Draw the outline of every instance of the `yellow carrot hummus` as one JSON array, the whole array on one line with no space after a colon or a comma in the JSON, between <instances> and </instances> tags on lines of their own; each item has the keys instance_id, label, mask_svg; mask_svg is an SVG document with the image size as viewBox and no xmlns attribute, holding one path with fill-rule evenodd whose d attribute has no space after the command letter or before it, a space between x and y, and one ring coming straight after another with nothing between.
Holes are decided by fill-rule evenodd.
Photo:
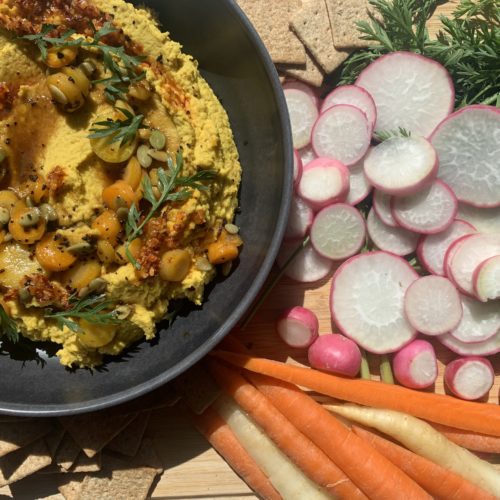
<instances>
[{"instance_id":1,"label":"yellow carrot hummus","mask_svg":"<svg viewBox=\"0 0 500 500\"><path fill-rule=\"evenodd\" d=\"M122 0L0 0L0 317L3 333L61 344L57 354L62 365L80 367L98 366L106 355L116 355L136 340L155 337L155 324L167 314L170 300L186 298L196 304L202 304L205 285L220 271L226 274L242 243L233 221L240 178L240 165L227 114L198 70L196 60L181 51L181 46L160 30L153 15Z\"/></svg>"}]
</instances>

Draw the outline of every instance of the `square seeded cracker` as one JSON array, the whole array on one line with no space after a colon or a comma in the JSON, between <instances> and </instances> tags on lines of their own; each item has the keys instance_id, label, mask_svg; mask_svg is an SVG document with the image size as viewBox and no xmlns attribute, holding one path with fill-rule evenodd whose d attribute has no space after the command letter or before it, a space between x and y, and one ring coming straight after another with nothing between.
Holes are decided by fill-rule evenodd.
<instances>
[{"instance_id":1,"label":"square seeded cracker","mask_svg":"<svg viewBox=\"0 0 500 500\"><path fill-rule=\"evenodd\" d=\"M321 68L308 51L306 51L306 64L301 66L278 65L278 69L280 73L288 77L294 78L316 87L321 87L325 76Z\"/></svg>"}]
</instances>

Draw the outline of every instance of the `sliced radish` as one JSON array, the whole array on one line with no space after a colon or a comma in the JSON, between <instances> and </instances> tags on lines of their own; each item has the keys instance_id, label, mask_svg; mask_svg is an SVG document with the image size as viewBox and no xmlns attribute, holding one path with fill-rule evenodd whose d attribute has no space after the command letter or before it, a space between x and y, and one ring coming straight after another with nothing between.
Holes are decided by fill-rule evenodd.
<instances>
[{"instance_id":1,"label":"sliced radish","mask_svg":"<svg viewBox=\"0 0 500 500\"><path fill-rule=\"evenodd\" d=\"M408 343L416 336L417 332L407 321L404 314L404 295L409 285L419 277L414 270L405 260L387 252L369 252L352 257L338 268L332 280L330 303L332 317L341 331L368 351L376 353L387 353L396 351Z\"/></svg>"},{"instance_id":2,"label":"sliced radish","mask_svg":"<svg viewBox=\"0 0 500 500\"><path fill-rule=\"evenodd\" d=\"M389 226L394 227L398 227L398 223L394 219L392 215L391 206L391 195L385 193L379 190L374 190L373 203L373 208L376 214L383 223Z\"/></svg>"},{"instance_id":3,"label":"sliced radish","mask_svg":"<svg viewBox=\"0 0 500 500\"><path fill-rule=\"evenodd\" d=\"M319 106L320 100L318 96L317 89L313 88L305 83L297 80L286 80L283 85L283 90L287 90L294 89L302 91L309 95L315 103L318 108Z\"/></svg>"},{"instance_id":4,"label":"sliced radish","mask_svg":"<svg viewBox=\"0 0 500 500\"><path fill-rule=\"evenodd\" d=\"M326 96L320 109L321 114L322 113L335 105L344 104L355 106L365 113L372 129L375 125L377 114L376 107L373 99L369 93L364 89L355 85L344 85L336 88Z\"/></svg>"},{"instance_id":5,"label":"sliced radish","mask_svg":"<svg viewBox=\"0 0 500 500\"><path fill-rule=\"evenodd\" d=\"M364 160L362 159L353 166L349 167L350 179L350 183L349 192L345 203L352 205L356 205L365 199L370 194L372 187L369 183L364 173Z\"/></svg>"},{"instance_id":6,"label":"sliced radish","mask_svg":"<svg viewBox=\"0 0 500 500\"><path fill-rule=\"evenodd\" d=\"M325 277L331 272L333 265L332 261L323 257L315 251L311 245L309 245L301 251L285 269L284 274L291 279L304 283L317 281ZM285 264L301 242L299 241L284 242L281 247L280 251L277 258L277 264L282 270Z\"/></svg>"},{"instance_id":7,"label":"sliced radish","mask_svg":"<svg viewBox=\"0 0 500 500\"><path fill-rule=\"evenodd\" d=\"M461 320L457 327L449 332L454 338L464 343L474 343L483 342L491 338L496 335L500 328L500 307L492 302L484 303L463 295L461 298L463 311L463 315Z\"/></svg>"},{"instance_id":8,"label":"sliced radish","mask_svg":"<svg viewBox=\"0 0 500 500\"><path fill-rule=\"evenodd\" d=\"M424 234L434 234L442 232L451 225L456 215L458 208L458 202L452 190L443 182L439 180L435 180L431 185L410 196L400 197L394 197L391 202L392 213L394 218L399 225L409 230Z\"/></svg>"},{"instance_id":9,"label":"sliced radish","mask_svg":"<svg viewBox=\"0 0 500 500\"><path fill-rule=\"evenodd\" d=\"M483 397L487 395L493 385L495 377L494 371L491 363L487 359L475 356L470 357L455 359L446 366L444 374L444 379L447 386L454 395L462 399L469 400L475 400Z\"/></svg>"},{"instance_id":10,"label":"sliced radish","mask_svg":"<svg viewBox=\"0 0 500 500\"><path fill-rule=\"evenodd\" d=\"M446 252L452 243L464 235L474 233L475 229L472 225L462 220L456 219L446 230L437 234L429 235L424 236L420 241L417 250L417 254L420 261L430 273L441 276L445 276L444 264L444 260Z\"/></svg>"},{"instance_id":11,"label":"sliced radish","mask_svg":"<svg viewBox=\"0 0 500 500\"><path fill-rule=\"evenodd\" d=\"M474 291L473 284L473 272L480 263L489 258L500 254L500 234L474 234L467 238L463 243L456 251L449 264L451 273L451 278L463 292L469 295L473 295Z\"/></svg>"},{"instance_id":12,"label":"sliced radish","mask_svg":"<svg viewBox=\"0 0 500 500\"><path fill-rule=\"evenodd\" d=\"M311 132L318 116L318 111L315 102L306 92L296 89L285 89L284 93L287 104L292 132L292 136L294 148L299 149L309 145L311 138Z\"/></svg>"},{"instance_id":13,"label":"sliced radish","mask_svg":"<svg viewBox=\"0 0 500 500\"><path fill-rule=\"evenodd\" d=\"M459 248L464 244L467 239L477 233L470 233L472 234L467 234L460 237L451 243L445 253L443 265L445 275L451 280L453 281L453 278L451 270L451 262Z\"/></svg>"},{"instance_id":14,"label":"sliced radish","mask_svg":"<svg viewBox=\"0 0 500 500\"><path fill-rule=\"evenodd\" d=\"M295 188L297 187L300 181L302 174L303 167L302 160L298 151L294 150L293 172L293 180Z\"/></svg>"},{"instance_id":15,"label":"sliced radish","mask_svg":"<svg viewBox=\"0 0 500 500\"><path fill-rule=\"evenodd\" d=\"M367 223L367 228L370 238L379 249L401 256L409 255L416 250L419 236L417 234L400 227L393 227L385 225L377 216L372 208L368 214Z\"/></svg>"},{"instance_id":16,"label":"sliced radish","mask_svg":"<svg viewBox=\"0 0 500 500\"><path fill-rule=\"evenodd\" d=\"M436 152L430 143L422 137L393 137L374 147L366 157L364 162L365 174L372 185L376 188L388 194L401 196L415 193L427 185L436 175L438 164Z\"/></svg>"},{"instance_id":17,"label":"sliced radish","mask_svg":"<svg viewBox=\"0 0 500 500\"><path fill-rule=\"evenodd\" d=\"M446 278L438 276L426 276L420 278L411 284L406 291L404 304L406 317L411 326L423 334L434 336L446 333L458 326L462 317L462 305L459 294L454 285Z\"/></svg>"},{"instance_id":18,"label":"sliced radish","mask_svg":"<svg viewBox=\"0 0 500 500\"><path fill-rule=\"evenodd\" d=\"M470 223L480 232L485 233L500 233L500 207L488 208L481 208L475 207L461 203L459 203L457 217Z\"/></svg>"},{"instance_id":19,"label":"sliced radish","mask_svg":"<svg viewBox=\"0 0 500 500\"><path fill-rule=\"evenodd\" d=\"M318 253L327 258L334 260L343 260L356 254L364 246L366 239L366 232L365 223L363 218L357 209L347 204L337 203L326 207L316 214L310 232L312 244Z\"/></svg>"},{"instance_id":20,"label":"sliced radish","mask_svg":"<svg viewBox=\"0 0 500 500\"><path fill-rule=\"evenodd\" d=\"M464 343L454 337L449 333L438 337L439 341L449 349L457 354L465 356L470 355L489 356L500 352L500 330L497 334L485 341L473 343Z\"/></svg>"},{"instance_id":21,"label":"sliced radish","mask_svg":"<svg viewBox=\"0 0 500 500\"><path fill-rule=\"evenodd\" d=\"M500 109L493 106L474 105L466 107L456 112L444 120L432 134L431 141L438 154L440 166L438 175L450 186L460 201L479 207L500 207L500 169L498 165L500 150Z\"/></svg>"},{"instance_id":22,"label":"sliced radish","mask_svg":"<svg viewBox=\"0 0 500 500\"><path fill-rule=\"evenodd\" d=\"M300 306L296 306L285 311L276 323L276 329L278 334L281 338L288 346L296 348L307 348L315 341L318 336L319 324L317 316L309 309Z\"/></svg>"},{"instance_id":23,"label":"sliced radish","mask_svg":"<svg viewBox=\"0 0 500 500\"><path fill-rule=\"evenodd\" d=\"M287 226L284 237L289 240L292 239L301 239L307 234L312 224L314 216L314 213L307 203L297 196L293 196L290 207Z\"/></svg>"},{"instance_id":24,"label":"sliced radish","mask_svg":"<svg viewBox=\"0 0 500 500\"><path fill-rule=\"evenodd\" d=\"M317 156L314 151L311 144L299 150L299 152L302 162L303 167L313 160L317 158Z\"/></svg>"},{"instance_id":25,"label":"sliced radish","mask_svg":"<svg viewBox=\"0 0 500 500\"><path fill-rule=\"evenodd\" d=\"M497 255L482 262L475 270L473 276L473 281L474 293L478 299L484 302L500 298L500 255Z\"/></svg>"},{"instance_id":26,"label":"sliced radish","mask_svg":"<svg viewBox=\"0 0 500 500\"><path fill-rule=\"evenodd\" d=\"M417 339L405 346L394 355L393 362L393 367L394 375L399 383L406 387L414 389L423 389L432 386L437 379L438 369L436 355L432 344L424 340Z\"/></svg>"},{"instance_id":27,"label":"sliced radish","mask_svg":"<svg viewBox=\"0 0 500 500\"><path fill-rule=\"evenodd\" d=\"M366 89L374 99L377 109L376 132L389 131L396 131L401 127L416 135L429 136L437 125L454 109L454 89L452 80L444 67L435 61L414 53L406 52L395 52L379 58L362 71L357 80L356 85Z\"/></svg>"},{"instance_id":28,"label":"sliced radish","mask_svg":"<svg viewBox=\"0 0 500 500\"><path fill-rule=\"evenodd\" d=\"M337 105L330 108L320 115L316 122L312 131L312 144L315 152L318 156L335 158L347 166L353 165L361 159L366 153L370 144L371 136L371 126L365 114L359 108L349 105Z\"/></svg>"},{"instance_id":29,"label":"sliced radish","mask_svg":"<svg viewBox=\"0 0 500 500\"><path fill-rule=\"evenodd\" d=\"M298 187L298 193L313 209L318 210L335 202L344 201L347 196L349 185L349 170L340 162L331 158L317 158L306 165L303 169L302 177Z\"/></svg>"}]
</instances>

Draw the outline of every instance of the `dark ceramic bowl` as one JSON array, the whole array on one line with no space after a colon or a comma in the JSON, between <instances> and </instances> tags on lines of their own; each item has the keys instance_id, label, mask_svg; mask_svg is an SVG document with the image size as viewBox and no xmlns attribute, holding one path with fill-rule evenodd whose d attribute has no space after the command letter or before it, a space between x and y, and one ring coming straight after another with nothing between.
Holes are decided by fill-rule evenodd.
<instances>
[{"instance_id":1,"label":"dark ceramic bowl","mask_svg":"<svg viewBox=\"0 0 500 500\"><path fill-rule=\"evenodd\" d=\"M142 342L118 358L109 360L100 370L66 370L55 357L48 358L44 364L32 360L33 352L29 347L10 351L3 345L0 353L0 412L30 416L45 416L71 414L104 408L124 402L153 390L180 374L211 350L235 325L249 307L268 275L282 238L291 194L292 176L292 146L286 107L277 75L265 48L249 22L232 0L140 0L158 13L164 29L170 32L173 39L182 42L185 51L198 59L201 70L228 112L241 158L243 173L240 197L241 210L236 219L245 242L239 263L229 277L216 283L207 290L206 301L201 308L193 308L176 319L170 328L161 328L157 340L152 343Z\"/></svg>"}]
</instances>

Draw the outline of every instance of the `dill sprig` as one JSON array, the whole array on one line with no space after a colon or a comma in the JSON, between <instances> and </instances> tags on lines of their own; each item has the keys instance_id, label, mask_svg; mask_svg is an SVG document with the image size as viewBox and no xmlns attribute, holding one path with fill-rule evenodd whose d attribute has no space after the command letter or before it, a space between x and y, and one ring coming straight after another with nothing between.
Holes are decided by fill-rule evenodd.
<instances>
[{"instance_id":1,"label":"dill sprig","mask_svg":"<svg viewBox=\"0 0 500 500\"><path fill-rule=\"evenodd\" d=\"M112 301L108 299L102 294L80 298L73 297L70 301L70 308L66 310L55 312L51 312L45 315L46 318L54 319L61 329L65 326L74 332L79 333L83 331L78 323L73 319L83 319L90 323L97 324L116 324L120 322L114 310L109 310L115 305Z\"/></svg>"},{"instance_id":2,"label":"dill sprig","mask_svg":"<svg viewBox=\"0 0 500 500\"><path fill-rule=\"evenodd\" d=\"M125 119L121 120L120 119L114 120L110 118L106 120L95 122L90 129L91 134L87 138L92 139L111 137L111 143L119 142L124 145L132 141L137 135L139 128L146 128L142 123L144 118L143 114L135 115L125 108L119 107L115 108L125 116Z\"/></svg>"},{"instance_id":3,"label":"dill sprig","mask_svg":"<svg viewBox=\"0 0 500 500\"><path fill-rule=\"evenodd\" d=\"M142 234L144 227L155 215L162 206L167 202L176 202L185 200L191 196L191 189L197 189L203 191L209 189L202 182L214 179L217 174L211 170L202 170L190 176L184 177L180 177L179 175L183 167L183 160L182 155L179 151L175 164L169 157L168 163L168 171L160 167L157 174L158 180L157 187L160 193L156 198L151 181L148 176L144 177L142 182L143 192L143 198L151 204L149 211L145 215L140 212L134 203L129 211L126 223L126 234L127 240L125 245L125 249L128 260L138 269L140 269L140 265L132 255L130 251L130 245L133 240Z\"/></svg>"},{"instance_id":4,"label":"dill sprig","mask_svg":"<svg viewBox=\"0 0 500 500\"><path fill-rule=\"evenodd\" d=\"M382 142L391 138L398 137L411 137L411 132L406 129L402 127L399 127L398 130L386 130L378 132L375 133L374 136L378 141Z\"/></svg>"},{"instance_id":5,"label":"dill sprig","mask_svg":"<svg viewBox=\"0 0 500 500\"><path fill-rule=\"evenodd\" d=\"M13 343L17 343L19 340L19 332L16 323L7 314L4 308L0 304L0 320L1 336L6 338Z\"/></svg>"}]
</instances>

